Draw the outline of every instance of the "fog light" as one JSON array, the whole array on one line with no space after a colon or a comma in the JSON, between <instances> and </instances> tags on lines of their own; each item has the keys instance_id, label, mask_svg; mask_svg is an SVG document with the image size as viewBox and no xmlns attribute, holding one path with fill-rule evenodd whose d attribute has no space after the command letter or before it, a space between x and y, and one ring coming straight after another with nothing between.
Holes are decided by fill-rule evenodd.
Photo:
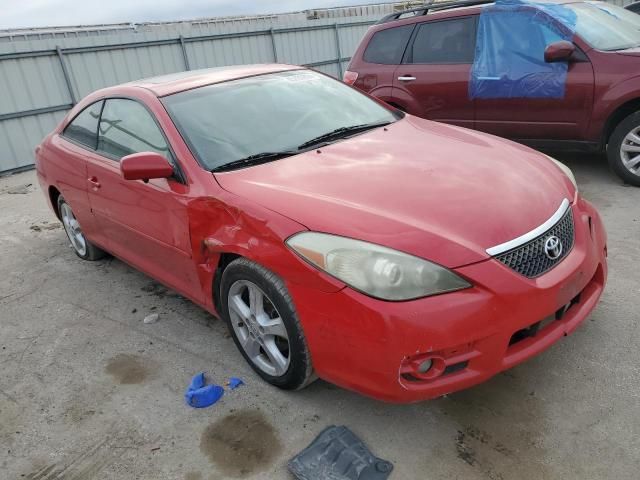
<instances>
[{"instance_id":1,"label":"fog light","mask_svg":"<svg viewBox=\"0 0 640 480\"><path fill-rule=\"evenodd\" d=\"M417 372L421 374L424 374L428 372L432 366L432 361L431 359L427 359L419 364L418 369L417 367Z\"/></svg>"}]
</instances>

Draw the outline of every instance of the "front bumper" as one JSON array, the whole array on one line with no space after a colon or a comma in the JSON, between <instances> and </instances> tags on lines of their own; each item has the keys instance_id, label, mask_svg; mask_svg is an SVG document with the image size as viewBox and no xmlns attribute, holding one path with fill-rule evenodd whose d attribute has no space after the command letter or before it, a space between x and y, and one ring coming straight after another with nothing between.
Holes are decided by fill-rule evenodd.
<instances>
[{"instance_id":1,"label":"front bumper","mask_svg":"<svg viewBox=\"0 0 640 480\"><path fill-rule=\"evenodd\" d=\"M572 206L575 224L575 240L572 252L550 271L535 279L525 278L493 259L456 269L458 273L471 281L475 287L466 290L407 302L392 303L373 299L347 288L335 293L325 293L298 285L289 285L304 329L316 373L327 381L385 401L404 403L434 398L475 385L537 354L576 329L595 307L603 291L607 275L606 252L606 234L598 213L589 203L579 197ZM425 374L415 374L416 365L429 358L434 366Z\"/></svg>"}]
</instances>

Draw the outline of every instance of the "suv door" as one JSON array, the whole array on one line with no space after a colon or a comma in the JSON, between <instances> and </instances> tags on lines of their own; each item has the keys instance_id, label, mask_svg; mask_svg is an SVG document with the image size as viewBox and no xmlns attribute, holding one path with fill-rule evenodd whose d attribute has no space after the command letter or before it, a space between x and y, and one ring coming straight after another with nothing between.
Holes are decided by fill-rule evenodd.
<instances>
[{"instance_id":1,"label":"suv door","mask_svg":"<svg viewBox=\"0 0 640 480\"><path fill-rule=\"evenodd\" d=\"M393 101L404 108L408 113L432 120L473 128L474 124L473 101L469 99L468 90L470 74L474 56L477 20L475 16L467 16L419 23L414 31L401 65L395 71L394 78Z\"/></svg>"},{"instance_id":2,"label":"suv door","mask_svg":"<svg viewBox=\"0 0 640 480\"><path fill-rule=\"evenodd\" d=\"M364 51L360 60L356 55L348 68L358 73L354 86L387 102L391 101L395 70L400 63L408 42L414 29L414 24L393 27L378 31L373 34Z\"/></svg>"},{"instance_id":3,"label":"suv door","mask_svg":"<svg viewBox=\"0 0 640 480\"><path fill-rule=\"evenodd\" d=\"M518 140L582 140L586 134L592 110L594 82L593 68L588 58L578 46L573 58L568 62L564 93L561 98L545 98L545 91L555 91L554 70L549 65L549 72L544 72L544 51L548 45L562 39L549 25L556 21L538 12L523 10L503 24L495 19L494 28L500 32L486 32L491 41L484 46L480 45L478 49L487 48L485 54L495 65L495 71L480 79L486 83L485 90L492 93L475 97L476 129L497 135ZM547 81L550 88L544 88Z\"/></svg>"},{"instance_id":4,"label":"suv door","mask_svg":"<svg viewBox=\"0 0 640 480\"><path fill-rule=\"evenodd\" d=\"M191 253L187 207L189 187L178 178L152 179L147 182L125 180L121 175L119 162L122 157L133 153L152 151L163 155L178 168L168 142L152 114L138 101L121 98L110 98L105 101L100 120L98 131L97 151L90 155L88 162L89 187L89 200L99 228L110 252L176 289L193 293L201 291Z\"/></svg>"}]
</instances>

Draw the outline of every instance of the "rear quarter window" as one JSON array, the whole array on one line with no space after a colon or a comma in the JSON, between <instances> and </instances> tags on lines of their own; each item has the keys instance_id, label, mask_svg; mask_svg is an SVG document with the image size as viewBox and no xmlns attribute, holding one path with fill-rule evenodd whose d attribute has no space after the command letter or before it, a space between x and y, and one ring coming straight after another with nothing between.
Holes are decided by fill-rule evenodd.
<instances>
[{"instance_id":1,"label":"rear quarter window","mask_svg":"<svg viewBox=\"0 0 640 480\"><path fill-rule=\"evenodd\" d=\"M97 136L98 124L100 117L103 101L101 100L87 107L78 114L67 126L63 132L63 136L91 149L95 149L97 145Z\"/></svg>"},{"instance_id":2,"label":"rear quarter window","mask_svg":"<svg viewBox=\"0 0 640 480\"><path fill-rule=\"evenodd\" d=\"M363 60L368 63L387 64L393 65L400 64L405 48L415 25L407 25L391 28L376 32L372 37L363 55Z\"/></svg>"}]
</instances>

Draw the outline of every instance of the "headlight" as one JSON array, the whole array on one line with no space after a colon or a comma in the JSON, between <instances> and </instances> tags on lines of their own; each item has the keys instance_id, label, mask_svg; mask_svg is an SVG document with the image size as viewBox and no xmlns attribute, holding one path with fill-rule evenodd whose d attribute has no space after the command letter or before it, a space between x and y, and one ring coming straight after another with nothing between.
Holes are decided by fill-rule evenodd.
<instances>
[{"instance_id":1,"label":"headlight","mask_svg":"<svg viewBox=\"0 0 640 480\"><path fill-rule=\"evenodd\" d=\"M547 155L545 156L555 163L571 181L576 189L576 191L578 190L578 186L574 175L571 169L562 163L551 157Z\"/></svg>"},{"instance_id":2,"label":"headlight","mask_svg":"<svg viewBox=\"0 0 640 480\"><path fill-rule=\"evenodd\" d=\"M449 270L426 260L384 247L366 242L328 234L313 232L302 232L289 238L285 243L292 249L311 264L333 276L355 289L375 298L395 301L408 300L472 287L469 283Z\"/></svg>"}]
</instances>

